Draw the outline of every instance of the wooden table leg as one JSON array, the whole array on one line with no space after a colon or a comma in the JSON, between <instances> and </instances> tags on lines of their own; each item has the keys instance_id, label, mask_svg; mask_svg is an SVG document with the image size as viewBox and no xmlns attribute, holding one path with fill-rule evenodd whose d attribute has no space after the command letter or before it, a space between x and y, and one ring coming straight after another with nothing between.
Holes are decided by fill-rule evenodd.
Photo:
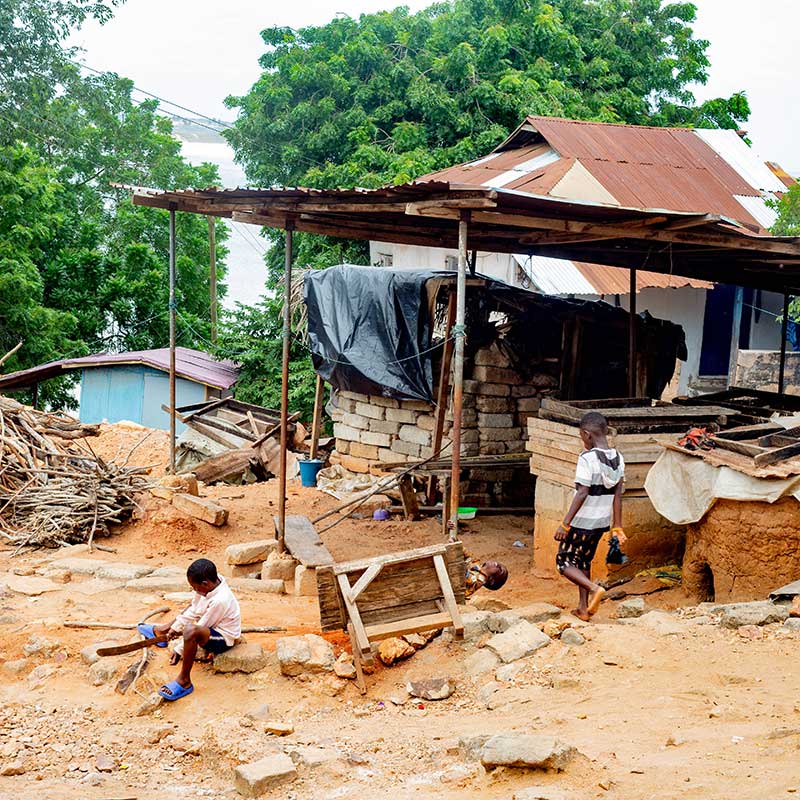
<instances>
[{"instance_id":1,"label":"wooden table leg","mask_svg":"<svg viewBox=\"0 0 800 800\"><path fill-rule=\"evenodd\" d=\"M362 695L366 694L366 685L362 665L361 654L355 634L352 623L348 623L348 633L350 638L355 669L356 669L356 683Z\"/></svg>"}]
</instances>

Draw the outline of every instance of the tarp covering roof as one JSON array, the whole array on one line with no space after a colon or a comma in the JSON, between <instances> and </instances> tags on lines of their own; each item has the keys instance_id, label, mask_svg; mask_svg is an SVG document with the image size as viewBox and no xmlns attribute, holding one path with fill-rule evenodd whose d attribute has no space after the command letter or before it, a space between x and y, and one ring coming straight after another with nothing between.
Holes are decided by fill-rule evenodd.
<instances>
[{"instance_id":1,"label":"tarp covering roof","mask_svg":"<svg viewBox=\"0 0 800 800\"><path fill-rule=\"evenodd\" d=\"M168 347L150 350L115 353L106 353L71 359L63 359L5 375L0 375L0 392L11 391L28 387L41 382L73 371L107 366L138 365L148 366L161 371L169 372L170 362ZM238 368L232 361L216 361L206 353L188 348L176 347L176 376L218 389L225 390L234 384L238 377Z\"/></svg>"}]
</instances>

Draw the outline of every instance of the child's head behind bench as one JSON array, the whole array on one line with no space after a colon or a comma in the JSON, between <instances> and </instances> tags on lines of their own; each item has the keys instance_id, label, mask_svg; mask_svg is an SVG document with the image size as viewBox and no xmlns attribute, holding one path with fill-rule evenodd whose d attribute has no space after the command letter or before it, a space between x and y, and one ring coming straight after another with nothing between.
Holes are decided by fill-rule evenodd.
<instances>
[{"instance_id":1,"label":"child's head behind bench","mask_svg":"<svg viewBox=\"0 0 800 800\"><path fill-rule=\"evenodd\" d=\"M587 413L581 418L580 425L580 435L583 443L586 449L591 449L596 446L598 441L605 442L608 432L608 424L606 419L600 412L592 411Z\"/></svg>"},{"instance_id":2,"label":"child's head behind bench","mask_svg":"<svg viewBox=\"0 0 800 800\"><path fill-rule=\"evenodd\" d=\"M207 559L199 559L190 564L187 570L187 579L192 588L201 595L206 595L219 585L219 579L217 569L215 564L211 561Z\"/></svg>"}]
</instances>

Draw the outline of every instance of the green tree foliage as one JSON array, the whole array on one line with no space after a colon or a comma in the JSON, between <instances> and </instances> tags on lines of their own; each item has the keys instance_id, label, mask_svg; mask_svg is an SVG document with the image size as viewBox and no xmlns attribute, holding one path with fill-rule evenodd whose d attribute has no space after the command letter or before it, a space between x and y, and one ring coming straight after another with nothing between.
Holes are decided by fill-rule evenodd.
<instances>
[{"instance_id":1,"label":"green tree foliage","mask_svg":"<svg viewBox=\"0 0 800 800\"><path fill-rule=\"evenodd\" d=\"M771 229L772 234L783 236L800 236L800 184L795 183L783 195L780 200L772 201L770 205L777 213L777 219ZM796 322L800 322L800 297L794 297L791 301L789 306L790 318Z\"/></svg>"},{"instance_id":2,"label":"green tree foliage","mask_svg":"<svg viewBox=\"0 0 800 800\"><path fill-rule=\"evenodd\" d=\"M240 374L236 389L237 399L280 410L281 396L282 335L282 305L279 299L264 298L260 304L251 307L238 304L235 311L226 313L218 342L217 355L240 363ZM291 367L289 377L289 407L294 412L301 411L303 420L311 420L313 413L315 386L315 374L308 350L293 338L290 348Z\"/></svg>"},{"instance_id":3,"label":"green tree foliage","mask_svg":"<svg viewBox=\"0 0 800 800\"><path fill-rule=\"evenodd\" d=\"M3 285L28 288L25 294L0 292L0 355L21 339L25 344L2 368L10 371L51 359L105 350L139 349L164 346L168 339L168 214L161 210L133 207L128 191L113 187L111 182L165 188L182 188L219 183L214 165L191 166L182 157L169 120L157 114L156 101L134 102L132 82L110 73L86 78L62 43L72 28L91 16L104 22L112 12L112 4L85 0L7 0L0 7L0 175L13 187L37 195L43 218L27 202L4 202L4 225L17 232L32 224L37 236L10 238L3 243ZM193 215L177 215L178 344L203 348L209 336L208 236L206 219ZM54 405L70 404L64 381L49 385L41 397ZM224 278L226 228L219 224L217 235L220 278ZM38 318L51 336L32 336Z\"/></svg>"}]
</instances>

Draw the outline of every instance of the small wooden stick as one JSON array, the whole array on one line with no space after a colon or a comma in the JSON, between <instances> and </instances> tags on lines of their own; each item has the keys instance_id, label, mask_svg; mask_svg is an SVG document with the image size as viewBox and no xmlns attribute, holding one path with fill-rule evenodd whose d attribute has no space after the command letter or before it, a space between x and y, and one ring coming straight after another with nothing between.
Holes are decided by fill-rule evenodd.
<instances>
[{"instance_id":1,"label":"small wooden stick","mask_svg":"<svg viewBox=\"0 0 800 800\"><path fill-rule=\"evenodd\" d=\"M104 629L135 630L137 627L137 623L124 623L96 621L64 621L64 626L70 628L93 629ZM144 622L153 617L168 612L171 606L162 606L144 616L140 622Z\"/></svg>"}]
</instances>

